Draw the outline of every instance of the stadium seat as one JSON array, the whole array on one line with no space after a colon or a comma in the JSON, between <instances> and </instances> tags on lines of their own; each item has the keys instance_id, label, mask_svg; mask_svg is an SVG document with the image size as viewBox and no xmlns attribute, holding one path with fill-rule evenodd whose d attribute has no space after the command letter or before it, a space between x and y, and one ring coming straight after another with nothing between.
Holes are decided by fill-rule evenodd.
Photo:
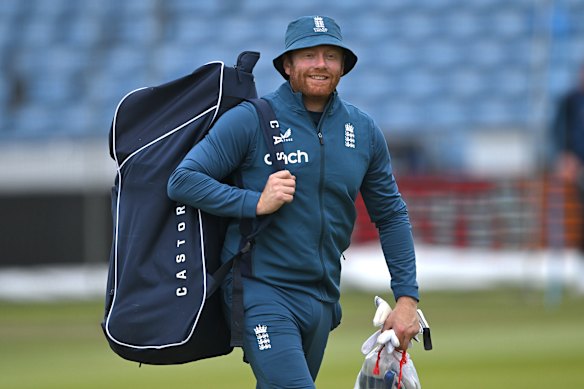
<instances>
[{"instance_id":1,"label":"stadium seat","mask_svg":"<svg viewBox=\"0 0 584 389\"><path fill-rule=\"evenodd\" d=\"M163 6L166 7L173 17L179 17L179 15L194 17L199 17L203 19L210 17L219 17L223 6L221 1L203 1L181 0L175 0L168 2L164 2Z\"/></svg>"},{"instance_id":2,"label":"stadium seat","mask_svg":"<svg viewBox=\"0 0 584 389\"><path fill-rule=\"evenodd\" d=\"M44 137L50 137L57 131L64 128L57 125L57 116L55 111L44 105L37 104L35 105L27 105L16 111L14 117L14 127L13 135L17 138L26 138L33 137L37 139Z\"/></svg>"},{"instance_id":3,"label":"stadium seat","mask_svg":"<svg viewBox=\"0 0 584 389\"><path fill-rule=\"evenodd\" d=\"M474 98L484 92L486 87L486 81L480 72L475 69L464 68L456 72L453 72L447 75L445 83L455 96L462 101Z\"/></svg>"},{"instance_id":4,"label":"stadium seat","mask_svg":"<svg viewBox=\"0 0 584 389\"><path fill-rule=\"evenodd\" d=\"M109 31L110 43L120 45L126 45L133 50L148 50L156 41L158 37L158 27L156 18L152 15L145 15L141 17L138 16L130 18L121 18L115 22L110 20L111 30Z\"/></svg>"},{"instance_id":5,"label":"stadium seat","mask_svg":"<svg viewBox=\"0 0 584 389\"><path fill-rule=\"evenodd\" d=\"M9 83L7 79L4 75L0 75L0 118L6 116L7 114L10 96L10 87ZM0 130L3 130L3 124L0 120Z\"/></svg>"},{"instance_id":6,"label":"stadium seat","mask_svg":"<svg viewBox=\"0 0 584 389\"><path fill-rule=\"evenodd\" d=\"M437 31L439 37L451 43L458 42L468 42L478 38L488 30L484 24L483 20L480 13L472 11L464 7L460 7L449 12L434 16L434 22L440 27Z\"/></svg>"},{"instance_id":7,"label":"stadium seat","mask_svg":"<svg viewBox=\"0 0 584 389\"><path fill-rule=\"evenodd\" d=\"M62 29L62 40L68 44L74 49L91 50L95 48L99 44L103 25L100 20L87 13L81 13L70 19Z\"/></svg>"},{"instance_id":8,"label":"stadium seat","mask_svg":"<svg viewBox=\"0 0 584 389\"><path fill-rule=\"evenodd\" d=\"M21 2L16 0L9 0L0 2L0 16L5 20L9 20L16 17L19 12L23 8Z\"/></svg>"},{"instance_id":9,"label":"stadium seat","mask_svg":"<svg viewBox=\"0 0 584 389\"><path fill-rule=\"evenodd\" d=\"M500 10L494 13L491 19L492 23L491 30L496 33L499 39L512 39L519 36L527 36L529 31L529 13L524 12L520 4L517 9L509 8Z\"/></svg>"},{"instance_id":10,"label":"stadium seat","mask_svg":"<svg viewBox=\"0 0 584 389\"><path fill-rule=\"evenodd\" d=\"M425 39L424 42L418 45L418 50L425 56L428 67L436 71L444 70L449 71L456 70L456 67L461 63L464 53L460 51L460 46L456 44L456 41L444 39Z\"/></svg>"},{"instance_id":11,"label":"stadium seat","mask_svg":"<svg viewBox=\"0 0 584 389\"><path fill-rule=\"evenodd\" d=\"M400 31L407 32L407 39L417 42L423 42L428 39L431 38L441 30L439 25L435 22L434 18L435 16L429 13L419 12L415 13L414 12L405 14L402 18L396 18L397 23L396 23Z\"/></svg>"}]
</instances>

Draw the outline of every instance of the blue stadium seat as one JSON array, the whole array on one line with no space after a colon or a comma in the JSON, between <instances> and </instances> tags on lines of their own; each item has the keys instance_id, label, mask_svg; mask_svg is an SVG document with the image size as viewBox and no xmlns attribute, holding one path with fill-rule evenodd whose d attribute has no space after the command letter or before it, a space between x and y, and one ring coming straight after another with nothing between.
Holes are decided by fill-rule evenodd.
<instances>
[{"instance_id":1,"label":"blue stadium seat","mask_svg":"<svg viewBox=\"0 0 584 389\"><path fill-rule=\"evenodd\" d=\"M469 99L473 99L479 95L484 94L487 86L485 77L481 72L476 69L470 68L462 68L448 74L446 82L447 86L451 93L463 102Z\"/></svg>"},{"instance_id":2,"label":"blue stadium seat","mask_svg":"<svg viewBox=\"0 0 584 389\"><path fill-rule=\"evenodd\" d=\"M550 74L549 83L549 92L552 96L557 97L563 95L567 90L572 89L576 82L577 69L568 66L562 65L556 65L555 71Z\"/></svg>"},{"instance_id":3,"label":"blue stadium seat","mask_svg":"<svg viewBox=\"0 0 584 389\"><path fill-rule=\"evenodd\" d=\"M475 41L475 42L464 47L464 48L467 59L472 62L468 65L475 66L480 69L497 67L500 66L505 58L505 42L491 38L486 38Z\"/></svg>"},{"instance_id":4,"label":"blue stadium seat","mask_svg":"<svg viewBox=\"0 0 584 389\"><path fill-rule=\"evenodd\" d=\"M433 70L438 71L442 70L447 71L456 71L456 68L463 60L465 53L461 51L461 46L456 44L456 41L445 39L434 39L430 38L425 40L417 45L417 52L423 55L427 66Z\"/></svg>"},{"instance_id":5,"label":"blue stadium seat","mask_svg":"<svg viewBox=\"0 0 584 389\"><path fill-rule=\"evenodd\" d=\"M493 88L493 92L499 92L503 97L512 101L515 99L520 99L524 96L529 96L530 90L530 84L532 81L529 76L529 68L519 67L503 66L491 79L490 83Z\"/></svg>"},{"instance_id":6,"label":"blue stadium seat","mask_svg":"<svg viewBox=\"0 0 584 389\"><path fill-rule=\"evenodd\" d=\"M504 40L505 39L512 39L519 36L525 36L529 31L529 13L525 13L520 9L519 11L511 8L495 11L491 17L491 23L492 21L491 29L498 39Z\"/></svg>"},{"instance_id":7,"label":"blue stadium seat","mask_svg":"<svg viewBox=\"0 0 584 389\"><path fill-rule=\"evenodd\" d=\"M436 28L436 33L439 37L450 43L466 42L471 41L477 38L482 34L489 33L489 27L485 25L482 13L475 12L467 7L461 7L450 12L437 15L433 18Z\"/></svg>"},{"instance_id":8,"label":"blue stadium seat","mask_svg":"<svg viewBox=\"0 0 584 389\"><path fill-rule=\"evenodd\" d=\"M12 32L15 27L15 23L11 22L10 18L4 16L0 18L0 57L5 58L3 54L4 50L8 50L11 46L15 45L14 39L12 35Z\"/></svg>"},{"instance_id":9,"label":"blue stadium seat","mask_svg":"<svg viewBox=\"0 0 584 389\"><path fill-rule=\"evenodd\" d=\"M419 63L423 63L425 59L423 55L415 45L408 44L408 42L393 40L390 39L385 45L383 52L376 52L372 51L364 53L363 56L372 56L383 66L385 66L394 71L405 71Z\"/></svg>"},{"instance_id":10,"label":"blue stadium seat","mask_svg":"<svg viewBox=\"0 0 584 389\"><path fill-rule=\"evenodd\" d=\"M126 45L134 49L139 49L148 50L156 41L158 37L158 28L156 18L152 15L145 15L141 17L134 16L131 18L120 18L110 27L109 34L111 40L110 42L114 44Z\"/></svg>"},{"instance_id":11,"label":"blue stadium seat","mask_svg":"<svg viewBox=\"0 0 584 389\"><path fill-rule=\"evenodd\" d=\"M573 64L577 65L584 64L584 29L581 31L583 32L582 36L578 37L572 37L567 39L567 43L566 62L569 64Z\"/></svg>"},{"instance_id":12,"label":"blue stadium seat","mask_svg":"<svg viewBox=\"0 0 584 389\"><path fill-rule=\"evenodd\" d=\"M89 136L95 132L94 123L95 110L90 105L72 101L71 103L64 108L61 115L61 122L66 125L66 130L64 133L68 135L76 135ZM105 128L101 130L104 135L107 133Z\"/></svg>"},{"instance_id":13,"label":"blue stadium seat","mask_svg":"<svg viewBox=\"0 0 584 389\"><path fill-rule=\"evenodd\" d=\"M464 104L457 100L452 98L448 98L448 96L444 96L438 100L434 100L432 104L427 105L427 108L424 108L424 114L431 118L432 122L439 126L446 127L451 127L458 126L468 121L468 113Z\"/></svg>"},{"instance_id":14,"label":"blue stadium seat","mask_svg":"<svg viewBox=\"0 0 584 389\"><path fill-rule=\"evenodd\" d=\"M436 96L445 89L440 87L440 80L438 76L430 71L427 71L420 68L420 70L403 73L401 77L401 82L408 87L404 91L408 97L416 101L425 100L432 96Z\"/></svg>"},{"instance_id":15,"label":"blue stadium seat","mask_svg":"<svg viewBox=\"0 0 584 389\"><path fill-rule=\"evenodd\" d=\"M0 2L0 17L3 20L9 20L12 18L16 17L23 7L22 1L18 0L5 0Z\"/></svg>"},{"instance_id":16,"label":"blue stadium seat","mask_svg":"<svg viewBox=\"0 0 584 389\"><path fill-rule=\"evenodd\" d=\"M199 45L210 45L214 43L216 33L215 26L210 25L202 16L187 16L183 15L176 18L173 22L166 25L167 30L164 37L166 41L161 45L176 44L182 45L182 50L188 50Z\"/></svg>"},{"instance_id":17,"label":"blue stadium seat","mask_svg":"<svg viewBox=\"0 0 584 389\"><path fill-rule=\"evenodd\" d=\"M408 2L409 7L408 10L409 13L415 13L417 9L421 9L426 12L438 14L449 12L460 7L461 3L455 0L419 0L414 3Z\"/></svg>"},{"instance_id":18,"label":"blue stadium seat","mask_svg":"<svg viewBox=\"0 0 584 389\"><path fill-rule=\"evenodd\" d=\"M420 117L424 116L425 108L411 103L412 102L404 101L398 98L386 102L384 110L378 113L379 121L382 128L389 128L396 131L402 128L406 128L406 129L418 127L420 122Z\"/></svg>"},{"instance_id":19,"label":"blue stadium seat","mask_svg":"<svg viewBox=\"0 0 584 389\"><path fill-rule=\"evenodd\" d=\"M40 24L46 21L55 21L59 16L65 12L66 8L65 0L57 0L53 2L35 1L34 2L30 1L28 2L20 1L21 5L20 13L22 18L26 20L25 24L28 25Z\"/></svg>"},{"instance_id":20,"label":"blue stadium seat","mask_svg":"<svg viewBox=\"0 0 584 389\"><path fill-rule=\"evenodd\" d=\"M345 23L344 28L345 33L344 34L347 39L357 45L364 44L371 42L380 42L387 39L391 39L391 36L397 32L399 27L392 23L386 14L378 10L368 9L355 14L347 19L348 23Z\"/></svg>"},{"instance_id":21,"label":"blue stadium seat","mask_svg":"<svg viewBox=\"0 0 584 389\"><path fill-rule=\"evenodd\" d=\"M14 130L16 137L38 137L40 136L49 137L61 128L57 123L58 112L51 108L50 107L38 104L32 104L23 107L14 113Z\"/></svg>"},{"instance_id":22,"label":"blue stadium seat","mask_svg":"<svg viewBox=\"0 0 584 389\"><path fill-rule=\"evenodd\" d=\"M204 1L182 0L175 0L167 2L163 2L165 7L167 7L174 17L181 15L193 17L200 17L204 19L207 17L220 17L220 11L222 11L222 1Z\"/></svg>"},{"instance_id":23,"label":"blue stadium seat","mask_svg":"<svg viewBox=\"0 0 584 389\"><path fill-rule=\"evenodd\" d=\"M85 49L91 49L96 47L99 45L103 27L103 23L96 17L88 13L79 13L70 19L61 29L62 41L68 43L72 48Z\"/></svg>"},{"instance_id":24,"label":"blue stadium seat","mask_svg":"<svg viewBox=\"0 0 584 389\"><path fill-rule=\"evenodd\" d=\"M27 48L34 49L45 49L51 46L56 40L59 27L58 20L54 18L47 17L43 18L34 18L29 22L24 24L21 29L19 34L12 34L17 36L20 41L20 44Z\"/></svg>"},{"instance_id":25,"label":"blue stadium seat","mask_svg":"<svg viewBox=\"0 0 584 389\"><path fill-rule=\"evenodd\" d=\"M119 12L123 13L130 18L134 20L143 17L153 17L157 11L157 0L125 0L121 2L117 2L117 8Z\"/></svg>"},{"instance_id":26,"label":"blue stadium seat","mask_svg":"<svg viewBox=\"0 0 584 389\"><path fill-rule=\"evenodd\" d=\"M10 85L7 79L7 76L3 74L0 74L0 118L4 118L7 114L10 97L11 90L10 89ZM0 129L2 129L2 119L0 119Z\"/></svg>"},{"instance_id":27,"label":"blue stadium seat","mask_svg":"<svg viewBox=\"0 0 584 389\"><path fill-rule=\"evenodd\" d=\"M504 125L509 122L509 118L507 102L503 100L491 99L484 99L481 101L477 101L473 107L472 105L472 112L474 119L475 117L478 125L495 127L498 125Z\"/></svg>"},{"instance_id":28,"label":"blue stadium seat","mask_svg":"<svg viewBox=\"0 0 584 389\"><path fill-rule=\"evenodd\" d=\"M395 18L395 23L398 27L400 32L403 34L407 34L407 39L416 42L423 42L427 39L431 38L442 30L442 26L436 25L435 16L429 13L419 12L411 12L413 13L408 13L399 18Z\"/></svg>"},{"instance_id":29,"label":"blue stadium seat","mask_svg":"<svg viewBox=\"0 0 584 389\"><path fill-rule=\"evenodd\" d=\"M327 15L337 19L339 15L353 15L354 8L360 4L349 4L351 0L341 0L337 1L331 0L322 0L318 2L311 0L301 0L278 2L267 0L257 0L244 3L246 4L238 11L247 12L249 16L259 21L276 18L281 20L280 30L285 30L287 23L294 18L305 15L317 15L327 11Z\"/></svg>"},{"instance_id":30,"label":"blue stadium seat","mask_svg":"<svg viewBox=\"0 0 584 389\"><path fill-rule=\"evenodd\" d=\"M152 56L150 60L151 62L153 77L159 80L159 83L171 80L190 73L197 67L204 63L210 61L213 54L209 54L206 50L202 50L209 56L207 58L198 55L201 49L200 45L193 45L193 48L187 50L184 46L177 43L168 43L165 45L157 48L151 52Z\"/></svg>"}]
</instances>

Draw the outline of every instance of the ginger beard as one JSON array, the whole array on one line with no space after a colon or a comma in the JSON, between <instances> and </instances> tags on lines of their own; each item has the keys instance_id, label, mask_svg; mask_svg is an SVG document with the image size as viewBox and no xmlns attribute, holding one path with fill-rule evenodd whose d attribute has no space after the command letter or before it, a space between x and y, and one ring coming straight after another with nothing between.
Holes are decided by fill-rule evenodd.
<instances>
[{"instance_id":1,"label":"ginger beard","mask_svg":"<svg viewBox=\"0 0 584 389\"><path fill-rule=\"evenodd\" d=\"M344 54L343 49L335 46L318 46L316 47L296 50L288 54L284 59L284 69L289 78L291 86L294 92L301 92L304 97L304 102L307 109L315 111L322 111L331 94L333 93L337 86L343 73L343 66Z\"/></svg>"}]
</instances>

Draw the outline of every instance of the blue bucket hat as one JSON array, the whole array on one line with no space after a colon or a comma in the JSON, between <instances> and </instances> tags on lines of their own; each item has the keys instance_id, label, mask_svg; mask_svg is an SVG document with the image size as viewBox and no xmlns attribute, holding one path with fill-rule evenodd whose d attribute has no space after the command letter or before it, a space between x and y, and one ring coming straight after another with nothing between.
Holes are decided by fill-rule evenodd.
<instances>
[{"instance_id":1,"label":"blue bucket hat","mask_svg":"<svg viewBox=\"0 0 584 389\"><path fill-rule=\"evenodd\" d=\"M285 79L289 78L284 69L283 62L284 55L290 51L322 45L331 45L343 48L345 52L344 65L344 75L348 73L355 65L357 61L357 56L343 43L342 38L341 30L338 24L330 17L312 16L303 16L289 23L285 37L285 50L277 57L273 61L274 66Z\"/></svg>"}]
</instances>

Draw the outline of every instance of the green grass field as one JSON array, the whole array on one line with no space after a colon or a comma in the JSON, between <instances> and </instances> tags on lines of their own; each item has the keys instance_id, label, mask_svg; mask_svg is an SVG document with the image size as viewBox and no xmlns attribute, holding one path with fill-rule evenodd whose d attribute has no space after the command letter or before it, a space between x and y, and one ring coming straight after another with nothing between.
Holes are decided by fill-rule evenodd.
<instances>
[{"instance_id":1,"label":"green grass field","mask_svg":"<svg viewBox=\"0 0 584 389\"><path fill-rule=\"evenodd\" d=\"M546 306L543 292L514 289L505 289L500 291L423 293L421 306L432 327L434 350L426 352L418 343L410 351L424 388L584 388L584 297L566 293L561 303L553 307ZM254 381L248 366L241 362L241 353L238 349L228 356L180 366L143 366L123 360L111 352L99 327L102 310L102 301L24 304L0 302L0 389L47 388L213 388L255 388ZM363 359L359 351L361 343L374 331L370 323L374 312L371 293L345 291L342 299L344 313L342 325L332 333L317 385L319 389L352 388Z\"/></svg>"}]
</instances>

